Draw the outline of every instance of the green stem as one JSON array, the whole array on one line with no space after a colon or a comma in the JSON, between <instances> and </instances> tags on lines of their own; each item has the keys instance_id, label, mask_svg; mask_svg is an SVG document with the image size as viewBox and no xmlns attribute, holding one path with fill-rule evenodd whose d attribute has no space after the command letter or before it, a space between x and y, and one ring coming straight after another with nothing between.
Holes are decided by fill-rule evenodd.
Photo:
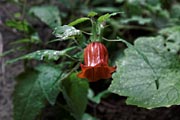
<instances>
[{"instance_id":1,"label":"green stem","mask_svg":"<svg viewBox=\"0 0 180 120\"><path fill-rule=\"evenodd\" d=\"M92 31L91 42L95 42L96 41L101 42L102 41L103 31L104 28L102 23L95 22L92 17L91 21L92 25Z\"/></svg>"},{"instance_id":2,"label":"green stem","mask_svg":"<svg viewBox=\"0 0 180 120\"><path fill-rule=\"evenodd\" d=\"M93 18L91 18L92 27L92 31L91 42L97 41L98 36L97 35L97 25L95 21L94 22Z\"/></svg>"},{"instance_id":3,"label":"green stem","mask_svg":"<svg viewBox=\"0 0 180 120\"><path fill-rule=\"evenodd\" d=\"M97 41L101 42L103 37L103 28L104 30L103 24L98 24L98 37Z\"/></svg>"}]
</instances>

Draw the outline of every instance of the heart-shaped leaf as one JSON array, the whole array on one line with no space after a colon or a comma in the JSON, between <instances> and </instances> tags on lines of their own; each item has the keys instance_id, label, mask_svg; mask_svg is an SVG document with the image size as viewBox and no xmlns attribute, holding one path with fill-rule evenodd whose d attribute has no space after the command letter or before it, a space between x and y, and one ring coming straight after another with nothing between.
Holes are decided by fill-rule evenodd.
<instances>
[{"instance_id":1,"label":"heart-shaped leaf","mask_svg":"<svg viewBox=\"0 0 180 120\"><path fill-rule=\"evenodd\" d=\"M123 96L127 96L127 104L136 105L141 107L150 108L161 107L165 106L167 107L173 105L180 105L180 95L179 97L180 91L180 59L177 52L171 51L174 49L169 49L167 45L168 41L162 37L158 36L159 37L146 37L138 38L135 42L134 46L130 47L125 50L125 57L117 62L117 72L113 76L113 80L109 88L109 90L113 92ZM175 41L180 40L180 38L175 38L174 37ZM158 88L156 87L158 83Z\"/></svg>"}]
</instances>

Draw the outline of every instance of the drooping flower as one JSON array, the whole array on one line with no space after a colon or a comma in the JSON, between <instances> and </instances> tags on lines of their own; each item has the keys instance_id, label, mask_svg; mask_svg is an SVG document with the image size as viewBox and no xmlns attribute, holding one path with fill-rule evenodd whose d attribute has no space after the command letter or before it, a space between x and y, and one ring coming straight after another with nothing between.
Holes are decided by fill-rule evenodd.
<instances>
[{"instance_id":1,"label":"drooping flower","mask_svg":"<svg viewBox=\"0 0 180 120\"><path fill-rule=\"evenodd\" d=\"M102 43L98 42L93 42L89 44L88 44L86 48L84 50L84 65L82 64L80 65L82 70L77 76L80 78L87 78L90 82L94 82L101 79L106 79L111 78L111 74L116 70L116 67L110 67L108 64L108 53L107 49Z\"/></svg>"}]
</instances>

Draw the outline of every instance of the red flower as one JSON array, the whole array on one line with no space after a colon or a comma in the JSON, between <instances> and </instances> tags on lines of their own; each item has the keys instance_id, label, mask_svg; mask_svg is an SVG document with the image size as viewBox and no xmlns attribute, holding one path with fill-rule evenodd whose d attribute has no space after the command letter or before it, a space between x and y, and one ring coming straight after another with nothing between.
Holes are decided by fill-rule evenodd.
<instances>
[{"instance_id":1,"label":"red flower","mask_svg":"<svg viewBox=\"0 0 180 120\"><path fill-rule=\"evenodd\" d=\"M102 43L98 42L92 42L85 48L84 53L84 65L82 64L80 65L82 70L77 76L80 78L87 78L90 82L94 82L101 79L106 79L111 78L111 74L116 70L116 67L112 67L108 66L108 53L107 49Z\"/></svg>"}]
</instances>

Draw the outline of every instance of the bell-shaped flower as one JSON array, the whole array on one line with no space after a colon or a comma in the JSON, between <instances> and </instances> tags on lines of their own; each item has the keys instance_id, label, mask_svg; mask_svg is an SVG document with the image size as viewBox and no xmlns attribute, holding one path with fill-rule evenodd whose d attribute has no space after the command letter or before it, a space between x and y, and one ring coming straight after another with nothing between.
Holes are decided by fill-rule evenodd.
<instances>
[{"instance_id":1,"label":"bell-shaped flower","mask_svg":"<svg viewBox=\"0 0 180 120\"><path fill-rule=\"evenodd\" d=\"M107 79L111 78L111 74L116 70L116 67L110 67L108 64L108 53L107 49L102 43L98 42L93 42L89 44L88 44L86 48L84 50L84 65L82 64L80 65L82 70L77 76L80 78L87 78L90 82L94 82L101 79Z\"/></svg>"}]
</instances>

